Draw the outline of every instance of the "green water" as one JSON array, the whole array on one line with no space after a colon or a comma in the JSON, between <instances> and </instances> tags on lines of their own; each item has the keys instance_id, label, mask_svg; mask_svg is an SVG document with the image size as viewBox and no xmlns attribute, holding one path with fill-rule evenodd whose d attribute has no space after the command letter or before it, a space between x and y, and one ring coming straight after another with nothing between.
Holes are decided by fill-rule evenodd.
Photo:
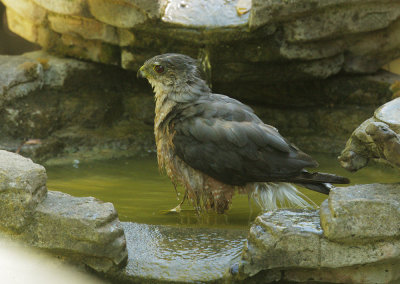
<instances>
[{"instance_id":1,"label":"green water","mask_svg":"<svg viewBox=\"0 0 400 284\"><path fill-rule=\"evenodd\" d=\"M174 213L166 214L162 212L171 209L179 203L172 184L166 176L159 173L155 157L144 159L135 159L113 160L87 163L81 162L77 168L71 166L61 166L47 167L48 179L48 189L65 192L74 196L93 196L106 202L112 202L118 211L120 220L151 224L176 225L234 228L247 228L249 223L260 211L255 204L250 204L246 195L235 195L229 212L223 215L211 214L205 214L198 216L189 205L184 206L184 211L179 214ZM320 164L319 171L333 173L349 177L353 184L362 184L379 182L384 183L400 182L399 171L386 167L371 166L354 173L349 173L340 167L335 157L327 155L317 155L312 155ZM321 203L327 196L307 190L301 190L317 204Z\"/></svg>"}]
</instances>

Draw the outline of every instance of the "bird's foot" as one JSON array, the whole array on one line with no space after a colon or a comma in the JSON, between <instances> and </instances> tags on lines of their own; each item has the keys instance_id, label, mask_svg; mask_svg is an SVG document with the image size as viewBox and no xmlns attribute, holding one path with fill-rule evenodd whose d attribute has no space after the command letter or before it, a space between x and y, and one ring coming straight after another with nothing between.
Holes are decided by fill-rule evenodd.
<instances>
[{"instance_id":1,"label":"bird's foot","mask_svg":"<svg viewBox=\"0 0 400 284\"><path fill-rule=\"evenodd\" d=\"M182 203L179 204L179 205L174 208L169 210L169 212L175 212L180 213L182 209L181 210L181 205Z\"/></svg>"},{"instance_id":2,"label":"bird's foot","mask_svg":"<svg viewBox=\"0 0 400 284\"><path fill-rule=\"evenodd\" d=\"M181 202L175 207L171 209L166 211L162 211L162 213L166 214L171 213L180 213L182 210L181 205L182 207L182 205L185 201L187 197L187 192L186 190L183 198Z\"/></svg>"}]
</instances>

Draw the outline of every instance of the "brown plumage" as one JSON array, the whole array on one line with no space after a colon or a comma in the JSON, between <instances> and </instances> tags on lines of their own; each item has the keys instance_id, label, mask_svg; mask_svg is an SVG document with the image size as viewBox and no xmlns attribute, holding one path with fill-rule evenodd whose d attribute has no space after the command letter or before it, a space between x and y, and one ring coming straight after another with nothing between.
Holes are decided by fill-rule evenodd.
<instances>
[{"instance_id":1,"label":"brown plumage","mask_svg":"<svg viewBox=\"0 0 400 284\"><path fill-rule=\"evenodd\" d=\"M154 89L156 102L155 117L155 134L159 167L164 169L175 185L181 184L185 187L188 198L198 210L205 209L222 213L228 209L236 188L240 192L254 193L253 195L264 209L275 209L278 203L282 204L287 200L289 204L304 206L306 202L298 196L298 191L287 182L295 183L322 193L329 193L330 183L349 183L348 179L330 174L310 173L303 168L318 166L316 161L283 138L275 128L262 122L249 107L236 100L223 95L213 94L199 74L197 63L193 58L179 54L164 54L148 59L138 72L138 76L147 78Z\"/></svg>"}]
</instances>

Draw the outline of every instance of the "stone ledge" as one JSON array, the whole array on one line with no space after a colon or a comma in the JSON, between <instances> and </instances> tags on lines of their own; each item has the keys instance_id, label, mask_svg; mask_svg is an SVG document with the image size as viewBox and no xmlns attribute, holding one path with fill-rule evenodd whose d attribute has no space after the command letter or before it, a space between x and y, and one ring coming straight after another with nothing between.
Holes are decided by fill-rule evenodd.
<instances>
[{"instance_id":1,"label":"stone ledge","mask_svg":"<svg viewBox=\"0 0 400 284\"><path fill-rule=\"evenodd\" d=\"M0 150L0 227L5 230L17 233L22 232L24 228L32 222L32 216L38 205L45 199L47 191L46 186L46 181L47 177L44 167L33 163L31 160L10 152Z\"/></svg>"},{"instance_id":2,"label":"stone ledge","mask_svg":"<svg viewBox=\"0 0 400 284\"><path fill-rule=\"evenodd\" d=\"M319 215L324 216L326 203L320 211L311 210L281 210L265 213L257 217L251 228L238 268L232 267L234 278L249 283L268 283L281 280L299 282L312 280L319 282L348 283L386 283L400 279L400 275L396 271L400 270L400 231L398 227L398 212L400 212L400 203L396 201L400 196L399 185L359 185L359 191L353 187L340 188L343 197L353 193L354 197L345 202L343 209L348 219L339 217L331 223L330 219L322 216L322 228ZM380 188L382 195L385 190L389 193L387 200L393 198L392 204L387 206L394 210L383 210L386 202L381 202L381 195L377 195L368 188ZM340 243L328 238L332 235L341 233L341 229L345 230L346 234L340 234ZM375 200L375 204L379 203L383 206L368 206L363 200ZM356 198L358 191L364 193L364 198ZM338 194L335 189L330 198L334 198ZM366 205L364 211L359 203ZM372 234L374 223L376 232ZM329 231L324 231L327 226ZM360 212L355 210L361 208ZM353 221L349 223L352 217Z\"/></svg>"},{"instance_id":3,"label":"stone ledge","mask_svg":"<svg viewBox=\"0 0 400 284\"><path fill-rule=\"evenodd\" d=\"M321 222L325 237L331 241L351 243L370 242L376 240L389 239L399 237L400 227L400 183L398 184L377 184L359 185L342 188L334 188L331 192L328 199L321 204Z\"/></svg>"},{"instance_id":4,"label":"stone ledge","mask_svg":"<svg viewBox=\"0 0 400 284\"><path fill-rule=\"evenodd\" d=\"M0 228L7 233L29 245L43 249L57 255L65 256L74 262L84 264L99 272L106 272L124 265L127 258L127 254L125 236L114 207L111 203L104 203L92 197L80 198L59 192L47 192L46 183L47 176L44 168L28 159L16 154L0 150Z\"/></svg>"},{"instance_id":5,"label":"stone ledge","mask_svg":"<svg viewBox=\"0 0 400 284\"><path fill-rule=\"evenodd\" d=\"M83 256L84 262L97 271L106 272L114 266L118 266L124 263L127 256L124 232L117 217L117 213L111 203L103 203L91 197L75 197L59 192L55 192L49 191L47 197L42 203L38 205L34 214L34 223L24 234L23 238L34 247L42 248L55 253L62 251L65 255ZM98 259L96 263L90 260L86 262L86 259Z\"/></svg>"},{"instance_id":6,"label":"stone ledge","mask_svg":"<svg viewBox=\"0 0 400 284\"><path fill-rule=\"evenodd\" d=\"M7 6L8 22L11 30L30 41L37 43L43 47L60 54L103 63L119 65L123 68L136 69L148 58L157 54L173 51L208 60L206 73L212 75L212 80L218 82L224 76L217 76L220 72L243 83L248 68L253 68L254 63L260 64L256 81L266 83L274 83L277 76L270 76L279 72L289 64L288 72L281 72L279 81L307 80L311 78L323 78L337 74L342 71L362 74L375 72L385 64L399 56L400 4L394 0L373 1L311 0L275 1L243 0L206 2L198 0L187 1L173 0L168 1L122 0L117 1L103 0L33 0L1 0ZM237 53L226 52L223 57L213 55L222 47L224 52L228 50L234 46ZM217 69L223 65L223 72Z\"/></svg>"}]
</instances>

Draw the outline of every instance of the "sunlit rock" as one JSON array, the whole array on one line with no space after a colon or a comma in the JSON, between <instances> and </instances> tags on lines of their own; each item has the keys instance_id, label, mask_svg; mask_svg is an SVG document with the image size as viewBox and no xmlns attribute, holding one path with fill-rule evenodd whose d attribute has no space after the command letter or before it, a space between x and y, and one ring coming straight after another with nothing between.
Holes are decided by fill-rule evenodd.
<instances>
[{"instance_id":1,"label":"sunlit rock","mask_svg":"<svg viewBox=\"0 0 400 284\"><path fill-rule=\"evenodd\" d=\"M97 40L101 40L108 43L117 44L119 43L118 33L116 28L110 26L96 20L87 18L79 17L70 17L66 19L61 15L49 15L48 19L50 23L51 28L55 31L62 34L74 33L88 39Z\"/></svg>"},{"instance_id":2,"label":"sunlit rock","mask_svg":"<svg viewBox=\"0 0 400 284\"><path fill-rule=\"evenodd\" d=\"M37 4L52 12L63 14L71 15L75 15L82 14L86 8L86 0L31 0L33 1ZM26 1L31 1L29 0L23 0Z\"/></svg>"},{"instance_id":3,"label":"sunlit rock","mask_svg":"<svg viewBox=\"0 0 400 284\"><path fill-rule=\"evenodd\" d=\"M339 158L341 165L348 170L355 171L367 165L370 160L381 162L400 168L400 97L385 104L376 110L373 117L362 123L352 134Z\"/></svg>"},{"instance_id":4,"label":"sunlit rock","mask_svg":"<svg viewBox=\"0 0 400 284\"><path fill-rule=\"evenodd\" d=\"M372 73L400 55L400 4L395 0L386 0L382 2L354 0L297 0L291 1L265 0L222 0L212 1L190 0L115 0L2 0L7 7L8 23L11 30L28 40L59 54L109 64L115 64L127 69L137 69L144 59L161 53L172 52L184 53L200 59L209 58L206 71L213 83L226 82L226 76L238 84L253 81L265 85L277 82L288 82L330 77L343 71L350 73ZM247 70L257 70L257 75L247 76ZM223 74L219 73L223 66Z\"/></svg>"},{"instance_id":5,"label":"sunlit rock","mask_svg":"<svg viewBox=\"0 0 400 284\"><path fill-rule=\"evenodd\" d=\"M387 124L391 129L397 133L400 133L400 98L398 98L386 104L376 110L374 114L375 118Z\"/></svg>"},{"instance_id":6,"label":"sunlit rock","mask_svg":"<svg viewBox=\"0 0 400 284\"><path fill-rule=\"evenodd\" d=\"M279 280L301 282L312 280L318 282L347 283L386 283L399 279L400 275L396 272L400 266L400 242L398 238L399 234L397 229L396 238L388 237L376 241L358 242L349 244L334 242L325 237L323 229L320 224L319 212L306 210L279 210L260 215L255 221L250 230L249 236L237 272L234 276L238 279L245 279L246 283L268 283ZM380 208L371 207L375 215ZM352 240L352 236L347 236L348 240ZM364 218L357 215L353 218ZM372 215L371 211L365 218ZM371 195L371 199L378 196ZM349 225L343 222L343 226ZM392 215L394 221L396 216Z\"/></svg>"},{"instance_id":7,"label":"sunlit rock","mask_svg":"<svg viewBox=\"0 0 400 284\"><path fill-rule=\"evenodd\" d=\"M122 28L130 28L143 23L147 20L159 17L160 13L160 9L158 1L134 0L111 1L107 0L87 0L90 11L95 18L107 24Z\"/></svg>"},{"instance_id":8,"label":"sunlit rock","mask_svg":"<svg viewBox=\"0 0 400 284\"><path fill-rule=\"evenodd\" d=\"M7 8L6 12L8 24L9 29L23 38L27 40L40 45L45 48L49 48L53 47L56 41L56 37L55 33L31 17L30 14L24 15L26 14L20 12L16 12L11 8Z\"/></svg>"},{"instance_id":9,"label":"sunlit rock","mask_svg":"<svg viewBox=\"0 0 400 284\"><path fill-rule=\"evenodd\" d=\"M31 0L4 0L3 3L6 7L13 10L13 11L17 11L22 15L30 20L39 24L44 20L45 20L46 14L46 10Z\"/></svg>"},{"instance_id":10,"label":"sunlit rock","mask_svg":"<svg viewBox=\"0 0 400 284\"><path fill-rule=\"evenodd\" d=\"M230 1L223 0L211 1L181 0L166 0L165 10L162 19L164 22L189 27L204 27L211 28L232 27L248 24L248 13L240 14L237 11L238 0Z\"/></svg>"}]
</instances>

